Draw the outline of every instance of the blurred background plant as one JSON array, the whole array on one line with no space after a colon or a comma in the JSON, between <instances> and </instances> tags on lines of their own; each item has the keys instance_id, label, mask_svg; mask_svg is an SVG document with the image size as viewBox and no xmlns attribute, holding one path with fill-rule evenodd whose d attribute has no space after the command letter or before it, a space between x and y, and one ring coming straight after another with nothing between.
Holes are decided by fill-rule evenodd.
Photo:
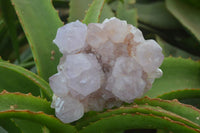
<instances>
[{"instance_id":1,"label":"blurred background plant","mask_svg":"<svg viewBox=\"0 0 200 133\"><path fill-rule=\"evenodd\" d=\"M85 118L71 125L63 124L57 119L48 115L53 115L54 111L50 107L52 92L48 84L48 79L52 74L56 73L56 67L61 56L57 48L52 42L55 36L58 27L63 26L62 22L66 23L87 18L85 22L88 23L97 21L102 22L105 18L109 18L115 16L141 29L146 39L154 38L160 44L166 57L161 68L164 73L163 77L155 81L151 90L144 95L153 98L159 98L169 100L178 99L180 102L190 104L198 108L200 107L200 62L198 61L200 58L200 2L196 0L110 0L104 1L104 4L96 4L98 0L33 0L0 0L0 91L7 90L0 94L0 132L18 132L30 133L51 132L67 132L65 131L73 132L78 129L84 132L96 132L95 127L99 124L106 125L105 122L112 122L119 116L120 120L126 119L129 124L129 116L122 117L116 114L111 120L107 119L99 121L99 117L105 118L112 115L105 111L103 114L92 119L93 114L88 113ZM198 121L200 118L199 110L177 103L179 102L169 101L169 105L164 105L166 101L145 98L142 100L135 100L140 107L131 108L130 114L136 108L139 113L138 118L134 118L142 125L127 125L120 128L114 127L108 131L123 130L119 132L133 132L133 130L126 130L127 129L138 128L144 130L134 130L136 132L155 132L162 133L170 131L158 130L160 125L161 130L169 127L170 130L179 131L186 131L188 127L196 129L193 132L199 132L200 126ZM166 116L166 118L183 123L188 126L180 127L180 125L173 127L177 123L171 121L172 125L163 123L156 117L154 117L148 121L149 116L141 116L142 109L147 108L151 111L147 112L156 116L154 111L157 105L163 109L158 116ZM127 107L120 109L118 113L123 114ZM145 102L150 105L145 108ZM176 109L176 104L181 107ZM107 127L101 131L107 131ZM176 114L171 116L170 112ZM187 116L189 110L191 114ZM97 124L87 124L92 122ZM145 118L147 121L141 121ZM86 126L88 128L81 130ZM40 95L41 98L35 97ZM24 95L30 93L32 95ZM155 121L155 125L151 124ZM41 111L44 113L37 113Z\"/></svg>"}]
</instances>

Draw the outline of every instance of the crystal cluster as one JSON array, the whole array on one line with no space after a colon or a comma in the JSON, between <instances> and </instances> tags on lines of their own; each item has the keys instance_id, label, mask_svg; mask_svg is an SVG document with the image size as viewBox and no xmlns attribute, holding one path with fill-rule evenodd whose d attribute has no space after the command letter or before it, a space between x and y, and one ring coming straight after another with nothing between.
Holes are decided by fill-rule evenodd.
<instances>
[{"instance_id":1,"label":"crystal cluster","mask_svg":"<svg viewBox=\"0 0 200 133\"><path fill-rule=\"evenodd\" d=\"M143 95L147 90L151 88L154 79L161 76L162 72L159 68L163 60L162 48L153 40L145 40L140 30L126 22L113 17L113 18L104 20L103 24L97 23L91 23L87 26L79 21L69 23L58 29L56 37L54 41L63 55L57 68L59 72L49 78L50 85L54 93L52 107L55 108L56 116L65 123L72 122L81 118L85 112L92 110L95 111L101 111L106 108L118 107L124 102L131 103L135 98Z\"/></svg>"}]
</instances>

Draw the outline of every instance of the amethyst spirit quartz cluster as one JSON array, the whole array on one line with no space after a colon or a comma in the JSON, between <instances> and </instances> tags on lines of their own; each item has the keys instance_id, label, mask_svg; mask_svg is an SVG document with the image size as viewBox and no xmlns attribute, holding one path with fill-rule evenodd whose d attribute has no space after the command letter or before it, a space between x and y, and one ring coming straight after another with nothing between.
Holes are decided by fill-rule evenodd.
<instances>
[{"instance_id":1,"label":"amethyst spirit quartz cluster","mask_svg":"<svg viewBox=\"0 0 200 133\"><path fill-rule=\"evenodd\" d=\"M49 78L50 85L54 93L53 100L51 107L55 109L56 116L64 123L69 123L80 119L84 114L84 112L93 111L103 111L101 110L120 106L123 102L130 103L136 98L141 96L150 89L155 78L158 78L162 76L162 72L159 68L164 58L161 47L153 40L145 40L140 30L124 21L114 17L109 19L105 19L102 23L91 23L87 25L79 21L69 23L58 29L56 37L53 42L57 45L60 51L63 55L57 68L58 72Z\"/></svg>"}]
</instances>

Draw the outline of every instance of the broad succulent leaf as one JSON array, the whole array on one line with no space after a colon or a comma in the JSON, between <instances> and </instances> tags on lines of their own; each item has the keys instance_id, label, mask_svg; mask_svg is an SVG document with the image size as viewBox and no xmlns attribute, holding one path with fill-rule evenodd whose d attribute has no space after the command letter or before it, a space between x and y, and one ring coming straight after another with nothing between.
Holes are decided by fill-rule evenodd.
<instances>
[{"instance_id":1,"label":"broad succulent leaf","mask_svg":"<svg viewBox=\"0 0 200 133\"><path fill-rule=\"evenodd\" d=\"M35 132L40 133L44 133L43 128L45 128L45 126L35 122L33 122L29 120L20 119L16 118L11 118L11 119L22 132L23 133L37 133Z\"/></svg>"},{"instance_id":2,"label":"broad succulent leaf","mask_svg":"<svg viewBox=\"0 0 200 133\"><path fill-rule=\"evenodd\" d=\"M196 7L200 8L200 4L198 0L181 0L183 1L195 7Z\"/></svg>"},{"instance_id":3,"label":"broad succulent leaf","mask_svg":"<svg viewBox=\"0 0 200 133\"><path fill-rule=\"evenodd\" d=\"M75 133L76 131L76 130L73 126L66 124L64 124L59 120L53 116L52 115L48 115L42 112L33 112L26 110L21 111L11 110L7 110L9 111L4 111L0 112L0 119L13 118L17 118L21 119L30 120L30 121L38 123L47 127L52 132L66 132Z\"/></svg>"},{"instance_id":4,"label":"broad succulent leaf","mask_svg":"<svg viewBox=\"0 0 200 133\"><path fill-rule=\"evenodd\" d=\"M87 24L91 23L95 23L99 22L100 17L103 7L105 0L93 0L93 1L88 10L87 11L87 12L83 20L83 23Z\"/></svg>"},{"instance_id":5,"label":"broad succulent leaf","mask_svg":"<svg viewBox=\"0 0 200 133\"><path fill-rule=\"evenodd\" d=\"M191 58L193 60L199 60L200 58L200 57L196 56L185 51L172 45L168 43L158 36L156 36L156 40L162 48L163 49L163 53L165 56L166 57L171 57L169 56L176 57L181 57L186 59ZM192 44L195 44L191 42L189 42Z\"/></svg>"},{"instance_id":6,"label":"broad succulent leaf","mask_svg":"<svg viewBox=\"0 0 200 133\"><path fill-rule=\"evenodd\" d=\"M194 61L190 59L176 58L170 57L166 57L164 60L162 65L161 66L162 71L163 69L163 74L162 78L158 79L156 79L152 87L145 95L151 97L158 97L159 95L163 95L164 93L168 93L172 91L188 88L188 89L192 88L190 89L200 88L200 83L199 81L200 77L199 73L200 67L200 62L198 61Z\"/></svg>"},{"instance_id":7,"label":"broad succulent leaf","mask_svg":"<svg viewBox=\"0 0 200 133\"><path fill-rule=\"evenodd\" d=\"M61 55L60 53L52 41L55 36L55 35L57 28L63 25L56 11L53 7L51 1L52 0L44 0L42 1L38 0L30 1L12 0L12 4L14 5L16 11L22 26L24 30L33 54L35 63L36 65L38 74L47 81L48 81L48 79L52 74L56 73L56 67L58 63L58 59Z\"/></svg>"},{"instance_id":8,"label":"broad succulent leaf","mask_svg":"<svg viewBox=\"0 0 200 133\"><path fill-rule=\"evenodd\" d=\"M69 7L70 5L69 14L69 19L68 17L69 22L74 22L72 21L81 20L79 21L83 20L87 10L89 7L89 5L94 1L92 0L83 0L85 1L81 0L70 0Z\"/></svg>"},{"instance_id":9,"label":"broad succulent leaf","mask_svg":"<svg viewBox=\"0 0 200 133\"><path fill-rule=\"evenodd\" d=\"M27 93L31 93L35 96L39 96L40 94L40 90L41 90L45 98L46 98L49 100L51 99L52 93L52 92L47 82L45 81L37 75L19 66L6 62L0 62L0 78L1 82L0 87L0 91L2 91L5 89L10 92L18 92Z\"/></svg>"},{"instance_id":10,"label":"broad succulent leaf","mask_svg":"<svg viewBox=\"0 0 200 133\"><path fill-rule=\"evenodd\" d=\"M75 132L75 128L70 125L68 125L64 124L54 117L52 114L54 114L54 110L50 108L50 103L45 100L38 97L35 97L30 94L14 93L10 93L5 91L1 93L0 94L0 105L1 103L0 110L0 119L16 118L20 118L16 121L17 125L18 123L20 124L21 123L20 119L29 120L30 121L35 122L44 126L47 126L52 132L56 131L63 132Z\"/></svg>"},{"instance_id":11,"label":"broad succulent leaf","mask_svg":"<svg viewBox=\"0 0 200 133\"><path fill-rule=\"evenodd\" d=\"M179 103L181 102L177 102L179 101L175 99L176 100L164 100L157 98L153 98L153 99L146 97L141 99L137 99L136 98L135 103L141 105L147 104L151 106L160 107L166 110L181 116L184 118L185 118L200 125L199 117L200 115L200 110L190 105ZM189 112L191 113L188 113Z\"/></svg>"},{"instance_id":12,"label":"broad succulent leaf","mask_svg":"<svg viewBox=\"0 0 200 133\"><path fill-rule=\"evenodd\" d=\"M162 95L158 96L158 98L169 100L178 99L178 100L189 99L196 98L200 98L200 89L181 89L183 90L179 90L168 92L170 93L165 93Z\"/></svg>"},{"instance_id":13,"label":"broad succulent leaf","mask_svg":"<svg viewBox=\"0 0 200 133\"><path fill-rule=\"evenodd\" d=\"M2 14L5 22L6 22L6 25L8 29L10 38L11 38L15 54L15 56L18 60L20 63L20 60L19 55L20 57L19 48L19 44L17 36L17 33L18 23L16 23L17 21L15 11L12 5L10 0L4 1L5 0L1 0L0 2L1 6L0 4L2 10Z\"/></svg>"},{"instance_id":14,"label":"broad succulent leaf","mask_svg":"<svg viewBox=\"0 0 200 133\"><path fill-rule=\"evenodd\" d=\"M118 3L118 7L116 12L116 16L120 19L122 20L126 20L127 22L127 23L131 24L136 27L138 26L138 21L137 23L138 19L137 10L135 8L129 9L126 8L126 4L128 3L124 2L123 3L119 1Z\"/></svg>"},{"instance_id":15,"label":"broad succulent leaf","mask_svg":"<svg viewBox=\"0 0 200 133\"><path fill-rule=\"evenodd\" d=\"M37 112L41 111L47 114L54 114L54 110L50 108L50 102L49 102L45 99L44 99L37 97L33 96L29 93L30 94L25 94L17 92L13 93L10 93L4 90L4 91L0 93L0 111L15 110L29 110L33 112Z\"/></svg>"},{"instance_id":16,"label":"broad succulent leaf","mask_svg":"<svg viewBox=\"0 0 200 133\"><path fill-rule=\"evenodd\" d=\"M112 11L111 7L105 2L103 6L102 12L101 13L99 22L103 22L106 18L110 18L115 16L113 12Z\"/></svg>"},{"instance_id":17,"label":"broad succulent leaf","mask_svg":"<svg viewBox=\"0 0 200 133\"><path fill-rule=\"evenodd\" d=\"M100 120L90 124L91 125L87 126L80 131L80 133L97 132L97 133L106 132L114 132L122 130L131 129L139 129L137 128L146 129L162 129L169 130L173 132L186 132L195 133L199 132L199 130L194 128L189 127L186 125L177 121L171 120L170 118L166 117L161 117L154 115L150 114L146 114L140 113L139 112L135 114L128 114L114 115L110 117L104 118L103 118Z\"/></svg>"},{"instance_id":18,"label":"broad succulent leaf","mask_svg":"<svg viewBox=\"0 0 200 133\"><path fill-rule=\"evenodd\" d=\"M200 17L198 17L200 13L200 8L195 7L188 4L180 0L166 0L166 5L169 11L176 17L178 21L190 31L198 40L199 42L200 40L200 24L199 26L200 21Z\"/></svg>"},{"instance_id":19,"label":"broad succulent leaf","mask_svg":"<svg viewBox=\"0 0 200 133\"><path fill-rule=\"evenodd\" d=\"M135 8L137 9L138 16L138 20L147 25L161 29L179 29L181 27L179 22L175 19L173 15L171 15L169 11L166 8L166 6L164 2L160 1L159 2L155 2L146 4L138 3L135 4Z\"/></svg>"},{"instance_id":20,"label":"broad succulent leaf","mask_svg":"<svg viewBox=\"0 0 200 133\"><path fill-rule=\"evenodd\" d=\"M177 99L181 102L187 104L189 104L198 108L200 108L200 102L199 104L200 96L200 89L182 89L184 90L179 90L168 92L170 93L165 93L162 95L158 96L159 98L168 100Z\"/></svg>"},{"instance_id":21,"label":"broad succulent leaf","mask_svg":"<svg viewBox=\"0 0 200 133\"><path fill-rule=\"evenodd\" d=\"M1 119L0 122L0 132L3 133L4 133L5 130L5 133L7 132L12 133L22 133L22 131L16 124L13 120L9 119ZM3 128L1 131L1 126Z\"/></svg>"},{"instance_id":22,"label":"broad succulent leaf","mask_svg":"<svg viewBox=\"0 0 200 133\"><path fill-rule=\"evenodd\" d=\"M200 129L200 126L197 124L178 115L179 114L175 114L172 112L170 112L159 107L155 107L147 105L131 105L133 106L121 107L118 109L114 109L110 110L100 113L96 113L95 115L88 117L87 116L82 119L76 124L78 129L81 129L88 126L91 125L96 122L102 119L111 117L116 115L120 115L133 114L133 115L139 113L146 114L150 114L161 117L166 117L172 120L177 121L178 121L196 129Z\"/></svg>"}]
</instances>

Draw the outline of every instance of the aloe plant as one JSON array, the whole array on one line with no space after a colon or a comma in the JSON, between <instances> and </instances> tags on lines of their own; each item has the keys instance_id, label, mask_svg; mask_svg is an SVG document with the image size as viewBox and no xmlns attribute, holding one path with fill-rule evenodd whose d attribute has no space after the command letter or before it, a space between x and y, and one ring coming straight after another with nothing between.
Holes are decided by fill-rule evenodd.
<instances>
[{"instance_id":1,"label":"aloe plant","mask_svg":"<svg viewBox=\"0 0 200 133\"><path fill-rule=\"evenodd\" d=\"M154 1L140 0L136 1L132 0L107 0L31 0L0 0L1 9L0 18L0 53L2 57L0 59L0 132L17 133L36 133L49 132L72 133L78 132L83 133L132 132L150 132L165 133L176 132L195 133L200 132L200 64L199 60L200 52L200 21L199 16L200 8L198 0L166 0ZM78 19L87 24L101 22L105 19L114 16L124 19L129 23L140 28L143 32L146 38L154 38L159 42L162 47L165 58L161 68L163 71L163 77L155 81L151 89L140 98L136 99L130 104L124 104L120 107L106 110L99 112L91 111L84 114L84 117L77 121L67 124L62 123L55 115L55 111L50 107L52 100L53 93L48 82L49 77L56 73L61 54L53 41L56 35L57 29L67 23L74 21Z\"/></svg>"}]
</instances>

